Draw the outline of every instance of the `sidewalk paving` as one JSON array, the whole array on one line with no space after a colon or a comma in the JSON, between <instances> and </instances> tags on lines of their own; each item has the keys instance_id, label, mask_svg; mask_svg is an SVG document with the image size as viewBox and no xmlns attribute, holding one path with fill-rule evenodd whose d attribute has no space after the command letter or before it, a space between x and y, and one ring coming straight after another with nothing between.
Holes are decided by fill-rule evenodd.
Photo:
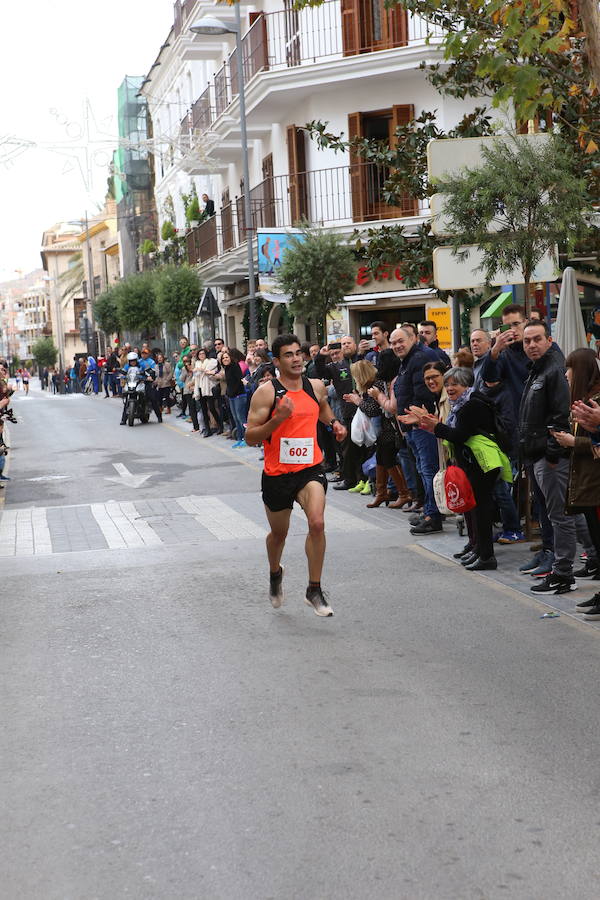
<instances>
[{"instance_id":1,"label":"sidewalk paving","mask_svg":"<svg viewBox=\"0 0 600 900\"><path fill-rule=\"evenodd\" d=\"M539 595L531 593L529 588L540 579L519 573L519 566L532 556L531 546L537 539L523 543L510 545L495 544L495 552L498 562L498 570L475 573L464 573L470 575L478 575L520 592L532 600L539 602L549 609L574 618L582 624L596 629L600 628L600 623L584 621L581 615L574 611L576 604L600 591L600 582L588 579L577 579L577 590L567 594L555 595ZM466 535L461 538L453 525L447 523L443 533L429 536L426 540L416 541L417 545L446 559L457 565L461 564L452 557L467 541ZM574 565L578 567L578 557Z\"/></svg>"}]
</instances>

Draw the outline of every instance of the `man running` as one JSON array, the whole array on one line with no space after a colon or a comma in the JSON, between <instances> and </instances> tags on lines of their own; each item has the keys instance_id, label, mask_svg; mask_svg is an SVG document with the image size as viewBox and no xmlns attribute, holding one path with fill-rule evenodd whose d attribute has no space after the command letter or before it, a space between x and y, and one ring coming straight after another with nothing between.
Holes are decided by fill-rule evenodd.
<instances>
[{"instance_id":1,"label":"man running","mask_svg":"<svg viewBox=\"0 0 600 900\"><path fill-rule=\"evenodd\" d=\"M346 436L346 428L334 417L327 400L327 393L322 381L309 379L302 375L304 363L300 341L295 335L286 334L276 338L272 347L274 361L280 373L278 378L261 385L253 395L248 416L246 442L251 445L264 444L264 471L262 477L262 495L270 528L266 541L270 572L270 600L274 608L279 608L284 600L281 559L288 531L291 512L295 500L300 504L309 523L305 548L308 561L309 579L305 600L319 616L332 616L333 612L323 594L320 583L325 551L324 511L327 482L321 464L323 455L317 441L317 421L331 426L337 440L342 441Z\"/></svg>"}]
</instances>

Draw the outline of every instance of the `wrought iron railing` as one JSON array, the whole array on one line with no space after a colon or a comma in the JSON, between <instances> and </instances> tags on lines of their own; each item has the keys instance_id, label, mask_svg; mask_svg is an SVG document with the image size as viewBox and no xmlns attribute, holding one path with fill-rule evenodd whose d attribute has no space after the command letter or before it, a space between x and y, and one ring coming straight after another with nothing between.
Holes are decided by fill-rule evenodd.
<instances>
[{"instance_id":1,"label":"wrought iron railing","mask_svg":"<svg viewBox=\"0 0 600 900\"><path fill-rule=\"evenodd\" d=\"M373 164L361 162L356 164L273 177L265 180L250 190L251 226L253 234L258 229L279 229L297 226L301 221L324 226L358 225L378 221L418 216L428 209L427 201L419 201L408 195L401 197L397 205L386 204L382 195L384 183L389 173ZM221 255L244 243L247 237L243 195L224 206L218 214L190 231L187 236L189 263L204 262Z\"/></svg>"},{"instance_id":2,"label":"wrought iron railing","mask_svg":"<svg viewBox=\"0 0 600 900\"><path fill-rule=\"evenodd\" d=\"M340 0L326 0L322 5L315 7L308 6L299 11L291 8L259 15L242 39L242 54L245 84L249 82L260 72L295 67L339 57L351 56L420 43L440 36L442 32L420 17L407 17L405 24L387 28L386 40L376 40L371 32L363 33L351 44L343 26ZM238 93L238 53L234 50L194 105L201 104L202 115L193 116L193 128L207 131L216 119L224 112Z\"/></svg>"}]
</instances>

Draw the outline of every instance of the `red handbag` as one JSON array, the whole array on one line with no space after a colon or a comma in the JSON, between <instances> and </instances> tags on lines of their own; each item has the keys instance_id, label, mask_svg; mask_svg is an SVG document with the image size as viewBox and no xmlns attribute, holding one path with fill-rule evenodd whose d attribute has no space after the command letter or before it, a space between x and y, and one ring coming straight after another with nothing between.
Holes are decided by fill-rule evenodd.
<instances>
[{"instance_id":1,"label":"red handbag","mask_svg":"<svg viewBox=\"0 0 600 900\"><path fill-rule=\"evenodd\" d=\"M463 513L472 510L476 505L475 499L471 485L464 471L456 465L449 465L445 471L444 486L447 506L453 513Z\"/></svg>"}]
</instances>

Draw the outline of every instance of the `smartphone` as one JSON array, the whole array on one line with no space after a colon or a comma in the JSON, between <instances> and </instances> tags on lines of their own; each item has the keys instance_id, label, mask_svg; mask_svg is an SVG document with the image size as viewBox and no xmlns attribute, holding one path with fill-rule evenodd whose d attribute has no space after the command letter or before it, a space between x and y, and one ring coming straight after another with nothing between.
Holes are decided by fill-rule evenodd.
<instances>
[{"instance_id":1,"label":"smartphone","mask_svg":"<svg viewBox=\"0 0 600 900\"><path fill-rule=\"evenodd\" d=\"M328 349L331 350L336 350L341 349L341 342L334 342L328 344Z\"/></svg>"},{"instance_id":2,"label":"smartphone","mask_svg":"<svg viewBox=\"0 0 600 900\"><path fill-rule=\"evenodd\" d=\"M558 426L546 426L548 431L552 433L559 430L557 427Z\"/></svg>"},{"instance_id":3,"label":"smartphone","mask_svg":"<svg viewBox=\"0 0 600 900\"><path fill-rule=\"evenodd\" d=\"M376 341L374 340L369 340L368 343L369 348L371 348L372 349L376 347Z\"/></svg>"},{"instance_id":4,"label":"smartphone","mask_svg":"<svg viewBox=\"0 0 600 900\"><path fill-rule=\"evenodd\" d=\"M512 329L512 325L510 324L501 324L499 327L499 332L502 333L508 331Z\"/></svg>"}]
</instances>

